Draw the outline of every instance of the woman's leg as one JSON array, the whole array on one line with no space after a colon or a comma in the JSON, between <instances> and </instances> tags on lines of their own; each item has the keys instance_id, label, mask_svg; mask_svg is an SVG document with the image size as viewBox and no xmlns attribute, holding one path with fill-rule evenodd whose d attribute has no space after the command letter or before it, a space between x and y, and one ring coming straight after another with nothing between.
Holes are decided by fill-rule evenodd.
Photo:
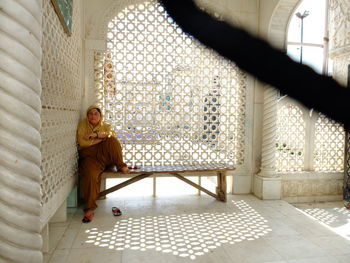
<instances>
[{"instance_id":1,"label":"woman's leg","mask_svg":"<svg viewBox=\"0 0 350 263\"><path fill-rule=\"evenodd\" d=\"M85 202L85 215L91 214L97 207L96 201L99 195L100 189L100 185L101 181L100 176L104 168L98 161L93 158L89 157L85 157L80 161L79 170L80 178L81 182L80 187L81 185L81 195Z\"/></svg>"},{"instance_id":2,"label":"woman's leg","mask_svg":"<svg viewBox=\"0 0 350 263\"><path fill-rule=\"evenodd\" d=\"M112 165L116 165L118 170L122 170L125 167L127 167L123 160L122 149L120 144L117 138L113 137L110 137L105 140L99 144L98 150L97 153L97 158L99 162L104 164L106 166Z\"/></svg>"}]
</instances>

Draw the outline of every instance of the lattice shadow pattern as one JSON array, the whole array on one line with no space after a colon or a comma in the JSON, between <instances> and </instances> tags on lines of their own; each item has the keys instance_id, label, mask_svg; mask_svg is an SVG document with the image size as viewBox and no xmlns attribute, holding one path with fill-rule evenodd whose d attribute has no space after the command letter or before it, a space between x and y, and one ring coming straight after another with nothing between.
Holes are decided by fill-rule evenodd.
<instances>
[{"instance_id":1,"label":"lattice shadow pattern","mask_svg":"<svg viewBox=\"0 0 350 263\"><path fill-rule=\"evenodd\" d=\"M191 259L195 259L224 244L234 244L239 242L256 240L272 231L263 217L248 204L242 201L232 201L239 211L235 213L201 213L160 216L122 219L116 223L112 230L100 231L96 228L86 230L87 238L85 243L116 250L122 250L127 249L144 251L151 249L165 253L169 253L181 257L188 257Z\"/></svg>"}]
</instances>

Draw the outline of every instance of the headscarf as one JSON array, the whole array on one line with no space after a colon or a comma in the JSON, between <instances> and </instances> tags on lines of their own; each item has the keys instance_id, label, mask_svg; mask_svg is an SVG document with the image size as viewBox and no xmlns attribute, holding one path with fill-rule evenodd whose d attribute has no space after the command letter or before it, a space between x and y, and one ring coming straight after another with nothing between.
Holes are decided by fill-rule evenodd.
<instances>
[{"instance_id":1,"label":"headscarf","mask_svg":"<svg viewBox=\"0 0 350 263\"><path fill-rule=\"evenodd\" d=\"M90 106L89 106L86 112L86 118L79 123L77 130L77 141L79 145L80 148L85 148L93 145L96 144L96 140L92 139L88 140L84 139L84 136L95 132L102 132L106 133L108 137L112 136L116 136L110 125L104 122L103 121L103 115L101 109L96 105L92 105ZM95 109L99 111L101 116L100 115L100 120L98 124L94 127L90 124L88 120L87 115L91 109Z\"/></svg>"},{"instance_id":2,"label":"headscarf","mask_svg":"<svg viewBox=\"0 0 350 263\"><path fill-rule=\"evenodd\" d=\"M102 123L103 123L103 115L101 109L96 105L92 105L90 106L89 106L86 112L86 117L85 119L87 123L87 125L91 127L91 131L93 132L95 131L99 131ZM98 126L93 127L89 122L87 116L90 110L93 110L91 109L96 109L100 114L100 119L98 124L96 125Z\"/></svg>"}]
</instances>

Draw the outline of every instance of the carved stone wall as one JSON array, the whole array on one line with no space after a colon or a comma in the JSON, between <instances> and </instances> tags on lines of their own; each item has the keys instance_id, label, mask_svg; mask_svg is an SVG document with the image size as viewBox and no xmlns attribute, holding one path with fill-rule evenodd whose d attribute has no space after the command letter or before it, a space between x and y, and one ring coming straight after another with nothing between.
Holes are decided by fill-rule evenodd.
<instances>
[{"instance_id":1,"label":"carved stone wall","mask_svg":"<svg viewBox=\"0 0 350 263\"><path fill-rule=\"evenodd\" d=\"M282 175L282 195L285 200L292 202L300 202L323 201L340 200L341 198L343 181L342 178L342 173L307 173L302 173L286 174Z\"/></svg>"},{"instance_id":2,"label":"carved stone wall","mask_svg":"<svg viewBox=\"0 0 350 263\"><path fill-rule=\"evenodd\" d=\"M349 47L350 43L350 16L349 18L350 3L349 1L341 0L330 0L330 49L333 50L346 47Z\"/></svg>"},{"instance_id":3,"label":"carved stone wall","mask_svg":"<svg viewBox=\"0 0 350 263\"><path fill-rule=\"evenodd\" d=\"M50 1L46 0L43 3L43 36L42 47L43 51L42 70L42 92L41 96L42 104L42 128L41 130L42 142L41 150L42 154L42 197L43 211L41 218L44 225L65 199L74 185L77 168L77 154L76 141L75 137L77 124L79 120L82 96L81 64L82 60L82 33L81 29L82 7L81 1L74 1L73 10L73 27L71 36L66 35Z\"/></svg>"},{"instance_id":4,"label":"carved stone wall","mask_svg":"<svg viewBox=\"0 0 350 263\"><path fill-rule=\"evenodd\" d=\"M347 67L350 62L350 15L349 17L350 9L350 1L338 0L330 0L330 26L329 30L330 40L330 56L333 61L333 76L340 82L345 86L347 79Z\"/></svg>"}]
</instances>

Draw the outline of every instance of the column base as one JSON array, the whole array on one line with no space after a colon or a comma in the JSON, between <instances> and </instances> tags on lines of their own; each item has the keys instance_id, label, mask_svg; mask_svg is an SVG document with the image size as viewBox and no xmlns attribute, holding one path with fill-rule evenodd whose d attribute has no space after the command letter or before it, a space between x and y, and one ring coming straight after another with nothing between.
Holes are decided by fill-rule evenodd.
<instances>
[{"instance_id":1,"label":"column base","mask_svg":"<svg viewBox=\"0 0 350 263\"><path fill-rule=\"evenodd\" d=\"M261 199L266 200L277 200L281 199L281 188L282 186L281 181L282 183L281 177L265 177L261 174L257 175L255 175L254 180L254 195Z\"/></svg>"}]
</instances>

